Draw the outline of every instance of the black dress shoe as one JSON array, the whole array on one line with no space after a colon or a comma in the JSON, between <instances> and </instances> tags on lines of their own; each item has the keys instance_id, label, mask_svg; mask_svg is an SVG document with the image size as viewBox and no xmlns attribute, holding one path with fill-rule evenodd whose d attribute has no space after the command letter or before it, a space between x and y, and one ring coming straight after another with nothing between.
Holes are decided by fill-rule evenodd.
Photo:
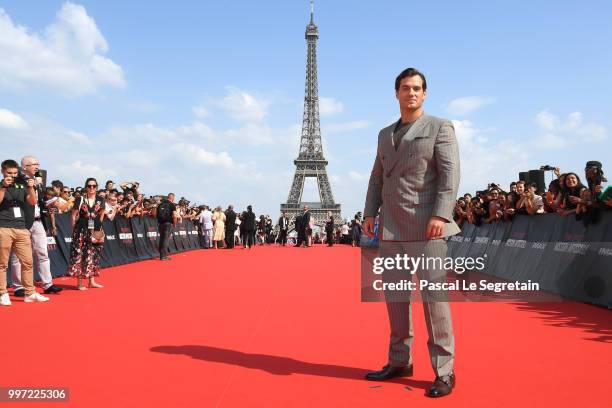
<instances>
[{"instance_id":1,"label":"black dress shoe","mask_svg":"<svg viewBox=\"0 0 612 408\"><path fill-rule=\"evenodd\" d=\"M455 377L454 373L440 377L436 377L435 381L427 393L428 397L436 398L445 396L451 393L455 385Z\"/></svg>"},{"instance_id":2,"label":"black dress shoe","mask_svg":"<svg viewBox=\"0 0 612 408\"><path fill-rule=\"evenodd\" d=\"M163 257L159 259L163 261L168 261L172 259L168 257Z\"/></svg>"},{"instance_id":3,"label":"black dress shoe","mask_svg":"<svg viewBox=\"0 0 612 408\"><path fill-rule=\"evenodd\" d=\"M368 372L365 377L367 380L374 381L383 381L398 377L409 376L413 376L413 365L406 366L402 367L395 367L388 364L384 366L382 370L376 371Z\"/></svg>"},{"instance_id":4,"label":"black dress shoe","mask_svg":"<svg viewBox=\"0 0 612 408\"><path fill-rule=\"evenodd\" d=\"M25 289L23 288L19 289L16 289L14 292L14 296L17 297L25 297Z\"/></svg>"},{"instance_id":5,"label":"black dress shoe","mask_svg":"<svg viewBox=\"0 0 612 408\"><path fill-rule=\"evenodd\" d=\"M47 294L56 294L62 291L63 289L63 288L53 284L46 289L44 289L44 293Z\"/></svg>"}]
</instances>

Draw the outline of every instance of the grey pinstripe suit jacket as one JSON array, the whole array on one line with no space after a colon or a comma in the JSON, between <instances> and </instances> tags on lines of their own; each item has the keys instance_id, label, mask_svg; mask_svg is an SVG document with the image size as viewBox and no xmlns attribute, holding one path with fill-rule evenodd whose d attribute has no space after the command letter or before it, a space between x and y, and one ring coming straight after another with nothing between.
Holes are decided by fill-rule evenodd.
<instances>
[{"instance_id":1,"label":"grey pinstripe suit jacket","mask_svg":"<svg viewBox=\"0 0 612 408\"><path fill-rule=\"evenodd\" d=\"M423 114L413 125L401 141L398 150L394 148L392 138L396 122L380 131L376 157L370 177L364 212L364 216L375 216L380 207L379 236L382 241L426 241L426 225L431 216L438 216L446 220L443 237L457 234L460 230L453 220L452 213L456 200L460 175L459 152L452 122L447 120Z\"/></svg>"}]
</instances>

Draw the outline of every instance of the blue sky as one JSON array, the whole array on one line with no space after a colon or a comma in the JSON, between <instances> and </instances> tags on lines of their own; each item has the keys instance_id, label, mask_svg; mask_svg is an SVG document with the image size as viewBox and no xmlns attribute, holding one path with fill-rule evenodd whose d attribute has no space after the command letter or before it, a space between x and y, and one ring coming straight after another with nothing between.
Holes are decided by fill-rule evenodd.
<instances>
[{"instance_id":1,"label":"blue sky","mask_svg":"<svg viewBox=\"0 0 612 408\"><path fill-rule=\"evenodd\" d=\"M139 179L148 194L171 191L201 203L244 206L252 203L257 211L275 215L288 193L298 149L304 87L306 49L304 31L309 18L309 1L229 1L121 2L109 0L73 2L69 1L0 1L0 133L3 157L17 158L34 152L51 175L71 185L82 184L88 175L120 181ZM612 4L605 1L525 1L417 2L395 1L361 2L338 0L315 2L315 21L319 27L318 62L324 147L335 199L342 204L346 218L361 210L373 158L378 130L397 118L398 110L393 88L394 77L405 67L415 66L427 74L429 87L426 112L454 120L461 150L462 174L461 192L473 191L494 180L506 185L522 171L550 164L581 172L587 160L598 159L612 175L610 132L612 126L611 39ZM305 197L313 198L316 192L309 187Z\"/></svg>"}]
</instances>

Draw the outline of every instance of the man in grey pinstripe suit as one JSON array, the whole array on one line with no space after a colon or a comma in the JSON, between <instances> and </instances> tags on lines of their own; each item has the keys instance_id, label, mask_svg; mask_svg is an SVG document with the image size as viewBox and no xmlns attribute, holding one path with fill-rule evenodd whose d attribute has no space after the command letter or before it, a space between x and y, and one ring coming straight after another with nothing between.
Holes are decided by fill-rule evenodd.
<instances>
[{"instance_id":1,"label":"man in grey pinstripe suit","mask_svg":"<svg viewBox=\"0 0 612 408\"><path fill-rule=\"evenodd\" d=\"M393 257L397 254L405 254L412 257L445 257L447 247L443 237L457 234L460 230L453 220L452 211L455 204L460 175L458 146L452 122L425 114L422 106L427 94L427 83L424 75L414 68L407 68L396 78L395 87L401 114L401 119L379 132L377 152L369 183L365 206L364 230L367 235L373 236L373 220L380 209L379 234L381 256ZM431 293L426 290L422 292L426 324L429 336L428 345L431 363L437 378L426 394L431 397L440 397L450 394L456 382L453 369L454 353L454 338L449 304L445 295ZM399 298L393 293L385 292L390 325L390 339L388 363L382 370L371 372L366 375L367 380L387 380L395 377L412 375L412 358L411 353L413 334L410 297ZM434 267L429 269L421 268L416 271L418 278L440 283L446 279L446 271ZM393 280L407 272L386 271L382 279Z\"/></svg>"}]
</instances>

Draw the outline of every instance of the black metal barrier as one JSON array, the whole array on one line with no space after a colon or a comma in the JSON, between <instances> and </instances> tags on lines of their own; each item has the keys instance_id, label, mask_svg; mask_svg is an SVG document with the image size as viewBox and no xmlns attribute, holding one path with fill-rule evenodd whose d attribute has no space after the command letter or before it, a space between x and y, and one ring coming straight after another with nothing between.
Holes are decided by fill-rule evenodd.
<instances>
[{"instance_id":1,"label":"black metal barrier","mask_svg":"<svg viewBox=\"0 0 612 408\"><path fill-rule=\"evenodd\" d=\"M612 308L612 211L603 212L600 222L586 227L573 216L562 217L556 214L545 214L530 216L517 216L510 222L499 222L477 226L465 223L460 234L449 239L449 257L486 257L484 273L508 280L525 282L529 280L540 284L541 289L572 299Z\"/></svg>"},{"instance_id":2,"label":"black metal barrier","mask_svg":"<svg viewBox=\"0 0 612 408\"><path fill-rule=\"evenodd\" d=\"M556 214L546 214L530 216L516 216L512 222L499 222L477 226L465 223L460 234L449 239L449 256L478 258L487 255L484 273L508 280L525 282L529 280L540 284L541 289L572 299L612 308L612 211L603 212L599 223L586 227L572 216L562 217ZM102 254L101 267L109 267L158 257L159 232L156 220L149 217L127 219L118 215L114 221L104 220L103 225L106 237ZM57 237L49 237L49 255L53 277L65 275L68 263L72 233L69 214L62 214L56 217ZM170 241L170 254L202 248L199 233L192 220L180 222L174 229ZM7 275L10 285L11 273Z\"/></svg>"},{"instance_id":3,"label":"black metal barrier","mask_svg":"<svg viewBox=\"0 0 612 408\"><path fill-rule=\"evenodd\" d=\"M118 215L112 222L106 218L103 222L103 228L106 236L100 264L104 268L159 257L159 232L156 220L150 217L136 217L128 219ZM69 260L72 237L72 230L69 213L56 215L57 236L48 238L48 248L52 274L55 277L66 275L67 268ZM197 249L201 248L198 229L192 220L186 220L177 224L170 240L170 252L174 253ZM8 277L10 285L11 275L9 270Z\"/></svg>"}]
</instances>

